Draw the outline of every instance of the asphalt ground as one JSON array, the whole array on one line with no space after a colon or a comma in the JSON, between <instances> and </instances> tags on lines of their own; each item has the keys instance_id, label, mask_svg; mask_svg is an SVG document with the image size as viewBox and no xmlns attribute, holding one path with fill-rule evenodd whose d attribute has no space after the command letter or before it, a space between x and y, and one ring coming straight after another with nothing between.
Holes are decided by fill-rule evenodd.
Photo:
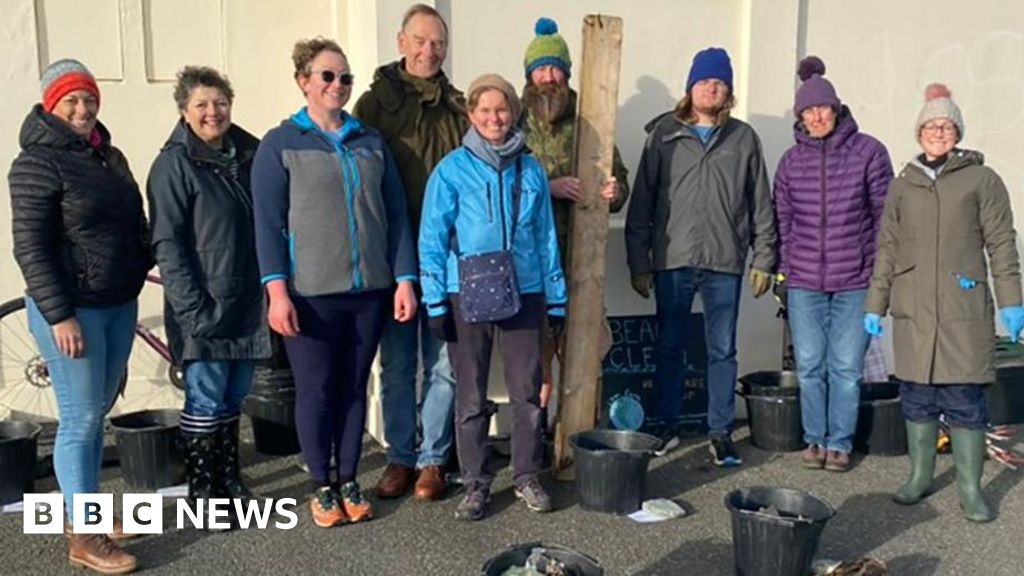
<instances>
[{"instance_id":1,"label":"asphalt ground","mask_svg":"<svg viewBox=\"0 0 1024 576\"><path fill-rule=\"evenodd\" d=\"M770 453L751 446L745 426L736 433L744 465L737 469L719 469L711 463L704 440L690 439L668 455L651 461L646 495L674 499L689 511L686 517L654 524L638 524L627 518L580 510L572 484L545 479L558 510L544 515L529 512L513 496L507 460L495 459L491 464L501 468L494 486L494 496L484 520L472 523L456 521L452 515L461 493L453 488L445 501L424 504L410 498L374 501L377 517L373 521L329 529L314 527L304 503L308 487L295 457L270 457L255 453L251 443L244 444L243 459L251 487L265 498L298 498L299 525L291 530L239 530L223 533L173 529L173 513L167 512L165 534L138 538L126 545L143 566L139 573L177 575L226 575L231 574L478 575L484 563L511 545L533 542L569 547L596 558L611 575L734 575L731 520L722 498L733 489L755 485L786 486L808 491L830 503L837 511L823 532L817 557L850 560L869 555L886 561L893 574L919 576L944 575L999 576L1024 575L1024 494L1017 488L1023 474L991 461L985 465L985 493L999 517L988 525L973 525L960 516L951 457L939 456L935 494L918 506L904 507L891 503L890 494L910 470L907 457L857 457L854 468L844 475L800 467L800 453ZM67 565L65 540L61 536L23 535L20 514L0 515L0 574L82 574ZM375 442L367 440L358 482L371 489L387 462L384 453ZM104 469L101 491L120 494L127 488L117 466ZM53 477L37 481L37 492L55 488Z\"/></svg>"}]
</instances>

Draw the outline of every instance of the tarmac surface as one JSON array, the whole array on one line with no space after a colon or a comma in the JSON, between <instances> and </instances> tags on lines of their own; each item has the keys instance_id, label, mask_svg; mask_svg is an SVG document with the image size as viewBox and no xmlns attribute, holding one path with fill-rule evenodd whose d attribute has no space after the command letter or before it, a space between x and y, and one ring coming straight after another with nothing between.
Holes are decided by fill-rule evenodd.
<instances>
[{"instance_id":1,"label":"tarmac surface","mask_svg":"<svg viewBox=\"0 0 1024 576\"><path fill-rule=\"evenodd\" d=\"M501 467L486 517L477 523L459 522L452 515L462 493L453 487L445 501L424 504L411 499L377 500L371 490L387 462L382 448L368 439L358 478L376 507L376 520L324 530L311 523L306 503L306 477L293 457L270 457L255 453L251 443L244 444L243 459L251 487L265 498L297 498L299 523L293 530L239 530L221 533L174 529L173 507L165 512L166 533L130 541L126 548L138 557L143 573L156 575L307 574L384 575L478 575L486 561L512 545L533 542L568 547L598 559L608 575L734 575L731 517L723 502L725 494L737 488L757 485L786 486L808 491L830 503L837 511L823 532L817 557L848 561L870 555L887 562L892 574L918 576L942 575L1011 576L1024 575L1024 495L1018 488L1023 473L989 460L985 468L985 493L999 517L988 525L974 525L960 517L951 458L940 455L935 485L937 492L920 505L905 508L892 503L889 495L910 470L907 457L858 457L852 470L845 475L801 468L799 452L780 454L760 450L752 446L745 426L736 435L744 465L737 469L719 469L711 463L704 440L690 439L666 456L652 460L648 475L647 498L671 498L686 507L687 517L653 524L639 524L627 518L584 511L578 505L573 485L545 478L558 510L544 515L531 513L513 497L507 459L493 458L494 468ZM23 535L21 514L0 515L0 574L82 574L68 566L63 536ZM104 469L101 492L114 492L117 503L126 487L117 466ZM53 477L37 481L36 491L53 490Z\"/></svg>"}]
</instances>

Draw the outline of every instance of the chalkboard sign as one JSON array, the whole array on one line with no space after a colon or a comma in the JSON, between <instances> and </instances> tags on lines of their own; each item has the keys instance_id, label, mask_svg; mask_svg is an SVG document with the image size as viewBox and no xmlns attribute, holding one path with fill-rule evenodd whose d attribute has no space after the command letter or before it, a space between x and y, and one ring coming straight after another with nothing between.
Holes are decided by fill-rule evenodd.
<instances>
[{"instance_id":1,"label":"chalkboard sign","mask_svg":"<svg viewBox=\"0 0 1024 576\"><path fill-rule=\"evenodd\" d=\"M654 383L656 366L654 353L657 340L657 324L655 315L608 317L612 335L612 347L603 362L602 405L602 418L607 419L608 408L613 399L622 394L632 394L639 398L646 416L644 427L648 428L662 424L656 415L659 398ZM690 314L685 320L687 333L685 351L686 370L678 376L682 379L683 406L677 422L687 431L706 432L707 400L706 378L707 360L704 332L703 314Z\"/></svg>"}]
</instances>

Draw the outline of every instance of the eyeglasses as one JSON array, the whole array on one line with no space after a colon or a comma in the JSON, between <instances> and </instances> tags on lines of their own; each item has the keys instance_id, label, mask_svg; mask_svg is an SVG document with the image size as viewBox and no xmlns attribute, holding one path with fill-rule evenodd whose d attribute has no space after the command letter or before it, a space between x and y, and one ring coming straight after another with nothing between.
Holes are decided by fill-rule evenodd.
<instances>
[{"instance_id":1,"label":"eyeglasses","mask_svg":"<svg viewBox=\"0 0 1024 576\"><path fill-rule=\"evenodd\" d=\"M351 86L354 81L354 76L348 72L337 72L330 70L322 70L318 72L314 71L310 72L313 74L318 74L323 82L328 85L332 84L337 78L343 86Z\"/></svg>"},{"instance_id":2,"label":"eyeglasses","mask_svg":"<svg viewBox=\"0 0 1024 576\"><path fill-rule=\"evenodd\" d=\"M933 135L943 134L948 135L952 135L956 134L957 130L956 126L953 124L943 124L941 125L926 125L922 127L921 131L926 134Z\"/></svg>"}]
</instances>

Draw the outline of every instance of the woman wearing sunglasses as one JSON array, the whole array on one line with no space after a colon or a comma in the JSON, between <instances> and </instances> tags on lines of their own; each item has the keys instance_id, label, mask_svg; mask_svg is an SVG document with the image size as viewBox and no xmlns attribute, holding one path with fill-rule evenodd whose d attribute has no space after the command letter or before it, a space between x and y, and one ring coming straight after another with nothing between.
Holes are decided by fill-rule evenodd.
<instances>
[{"instance_id":1,"label":"woman wearing sunglasses","mask_svg":"<svg viewBox=\"0 0 1024 576\"><path fill-rule=\"evenodd\" d=\"M296 42L293 53L296 81L308 104L266 134L258 149L252 172L257 253L262 281L269 298L268 324L283 337L296 383L296 419L302 452L310 471L313 491L310 507L315 525L326 527L370 519L374 513L355 480L366 414L366 384L387 314L402 322L414 319L417 305L413 287L416 276L415 246L407 220L404 193L392 156L380 135L344 111L352 90L352 74L342 48L332 40L320 38Z\"/></svg>"}]
</instances>

